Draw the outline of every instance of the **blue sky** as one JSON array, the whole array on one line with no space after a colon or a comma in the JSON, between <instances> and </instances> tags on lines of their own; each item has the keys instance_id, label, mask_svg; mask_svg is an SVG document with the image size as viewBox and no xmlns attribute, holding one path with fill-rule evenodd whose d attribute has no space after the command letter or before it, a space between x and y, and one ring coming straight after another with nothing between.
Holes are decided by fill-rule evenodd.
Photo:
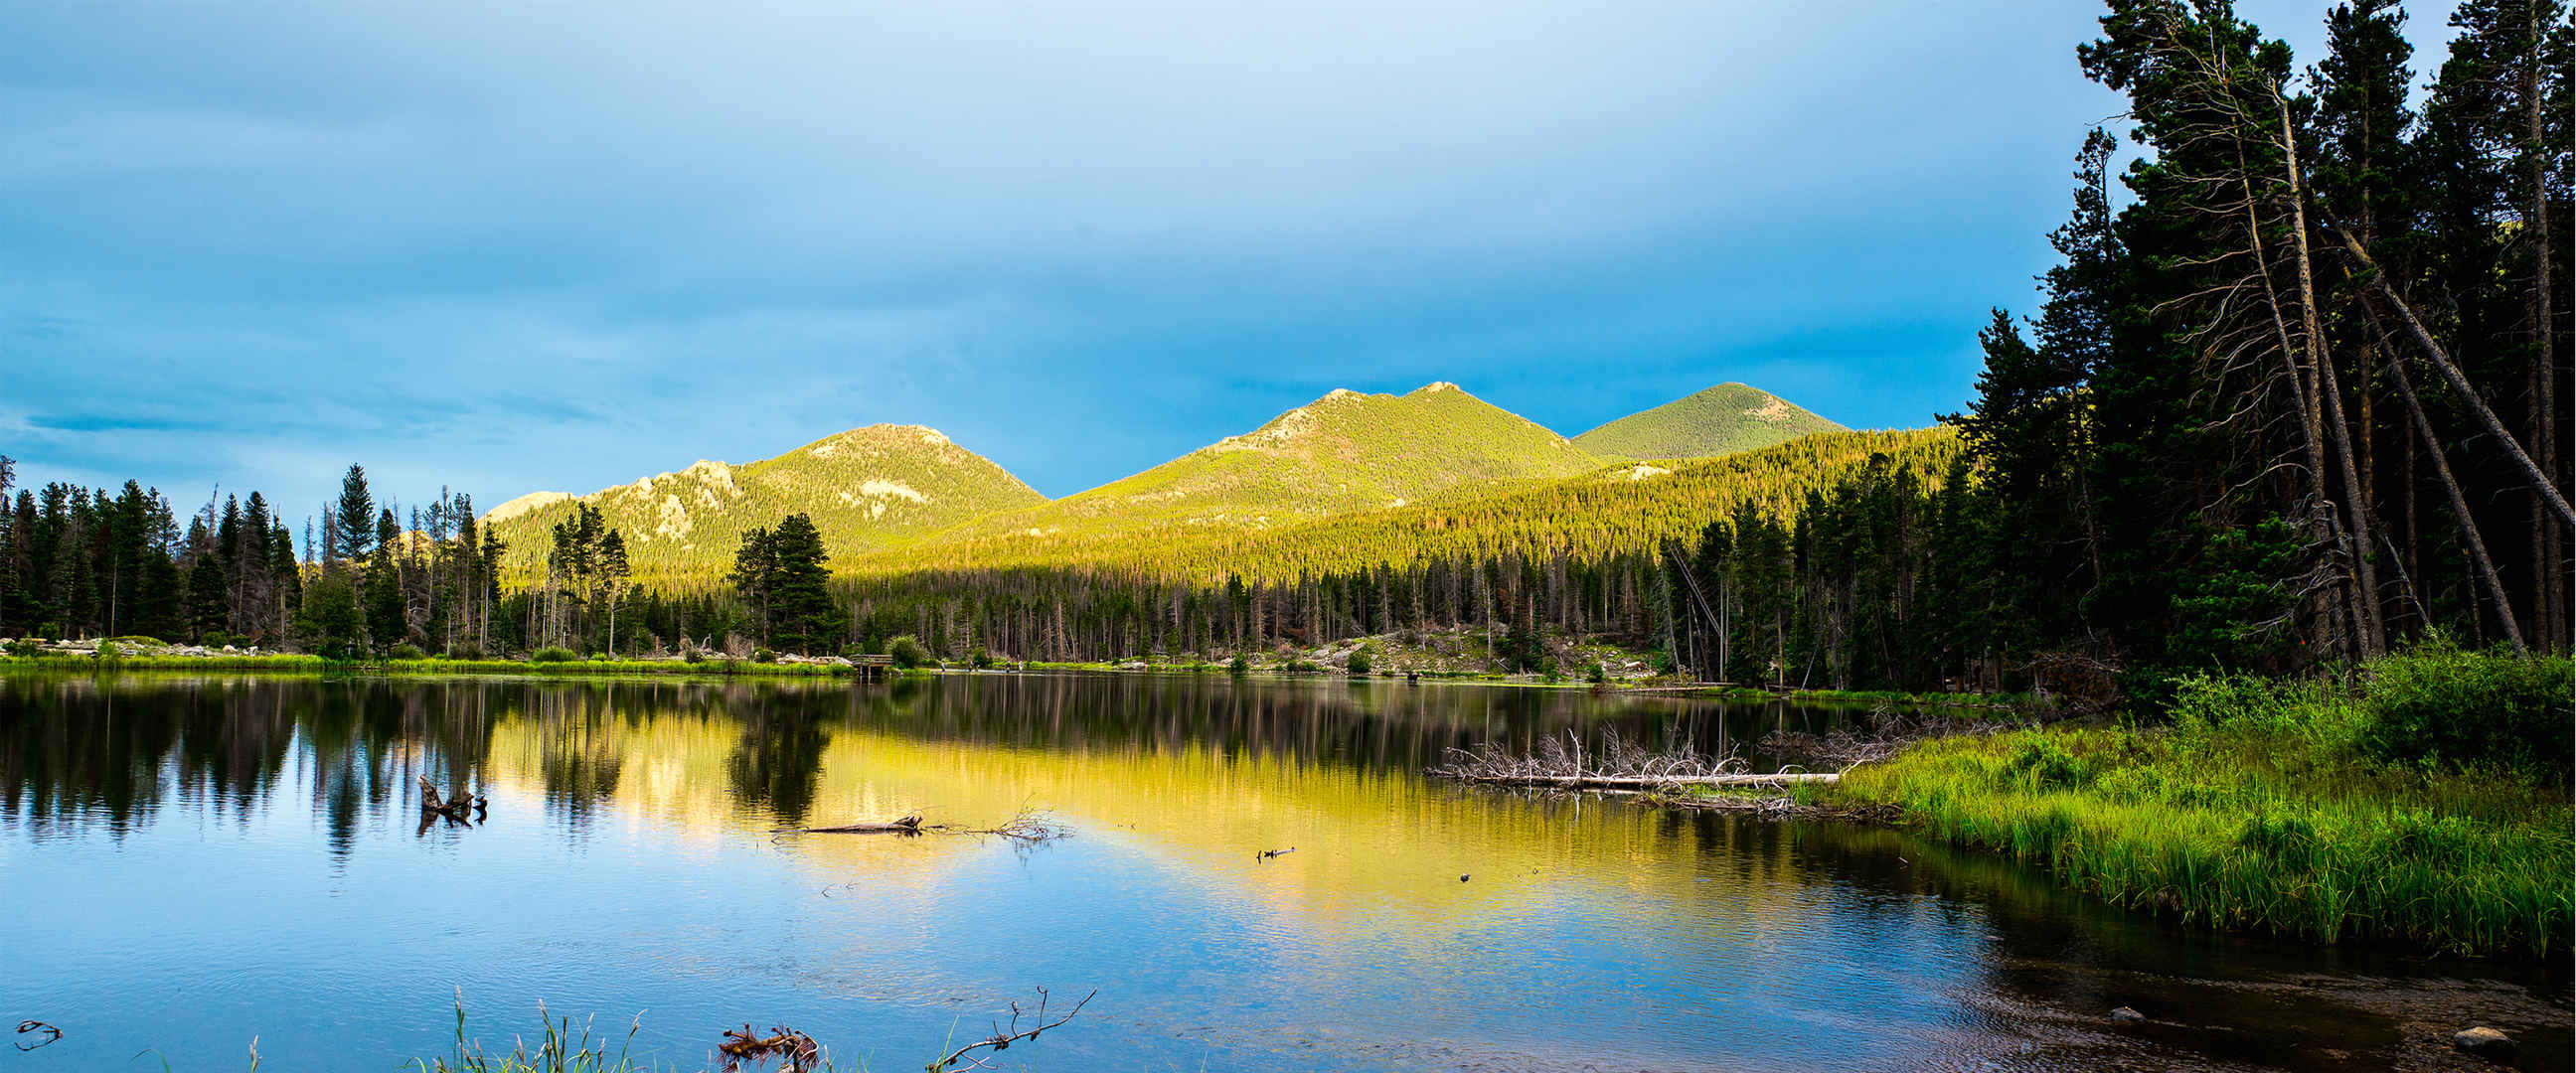
<instances>
[{"instance_id":1,"label":"blue sky","mask_svg":"<svg viewBox=\"0 0 2576 1073\"><path fill-rule=\"evenodd\" d=\"M1851 426L1917 426L1966 399L1987 308L2028 309L2083 131L2119 106L2078 72L2072 50L2094 30L2092 4L2028 2L1751 4L1722 0L1322 0L1300 3L533 0L0 0L0 452L20 458L21 482L146 480L186 508L213 486L264 490L300 518L355 460L407 501L453 485L488 506L533 489L585 491L709 458L746 462L863 423L928 423L1056 496L1143 469L1339 387L1395 392L1445 379L1568 435L1724 380L1750 381ZM2313 61L2324 4L2262 0L2241 9ZM2419 73L2437 64L2448 3L2412 9Z\"/></svg>"}]
</instances>

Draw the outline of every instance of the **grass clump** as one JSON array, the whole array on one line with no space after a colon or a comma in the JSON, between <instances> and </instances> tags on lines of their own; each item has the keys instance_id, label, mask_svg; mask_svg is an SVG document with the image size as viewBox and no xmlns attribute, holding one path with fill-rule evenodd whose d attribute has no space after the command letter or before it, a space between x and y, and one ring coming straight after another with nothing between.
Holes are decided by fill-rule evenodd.
<instances>
[{"instance_id":1,"label":"grass clump","mask_svg":"<svg viewBox=\"0 0 2576 1073\"><path fill-rule=\"evenodd\" d=\"M2117 904L2212 928L2268 931L2326 942L2386 938L2455 952L2549 954L2567 949L2576 896L2565 746L2550 754L2549 722L2564 743L2572 667L2565 657L2528 659L2458 650L2438 642L2369 664L2355 682L2280 683L2242 677L2200 677L2180 682L2167 728L2048 728L1926 741L1890 762L1855 768L1834 790L1838 797L1896 805L1927 834L2045 864L2067 885Z\"/></svg>"}]
</instances>

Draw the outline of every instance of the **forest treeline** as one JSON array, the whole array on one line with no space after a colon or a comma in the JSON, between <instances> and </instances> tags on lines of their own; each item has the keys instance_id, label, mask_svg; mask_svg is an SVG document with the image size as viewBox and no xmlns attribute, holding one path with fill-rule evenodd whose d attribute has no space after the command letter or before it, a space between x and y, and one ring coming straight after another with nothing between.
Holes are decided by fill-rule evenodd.
<instances>
[{"instance_id":1,"label":"forest treeline","mask_svg":"<svg viewBox=\"0 0 2576 1073\"><path fill-rule=\"evenodd\" d=\"M2571 314L2560 276L2570 218L2571 34L2560 0L2468 0L2451 17L2459 34L2421 87L2397 3L2359 0L2326 11L2326 53L2307 66L2217 0L2110 0L2099 38L2076 49L2084 73L2129 99L2126 114L2076 147L2072 203L2033 317L1993 314L1973 401L1933 430L1820 434L1727 458L1657 463L1280 526L988 535L844 560L826 580L812 524L795 514L747 536L731 575L679 587L629 585L620 535L580 508L555 525L539 573L504 592L499 544L455 494L404 520L366 496L360 470L298 559L283 523L259 497L198 510L183 531L156 492L53 487L20 492L0 534L0 631L282 639L312 646L673 651L686 646L875 651L909 633L940 655L1082 660L1311 647L1367 634L1466 627L1491 631L1512 663L1543 666L1551 638L1599 637L1654 650L1695 679L1853 688L2021 688L2054 675L2225 669L2281 674L2372 658L2429 632L2522 650L2569 647L2568 414L2561 412Z\"/></svg>"}]
</instances>

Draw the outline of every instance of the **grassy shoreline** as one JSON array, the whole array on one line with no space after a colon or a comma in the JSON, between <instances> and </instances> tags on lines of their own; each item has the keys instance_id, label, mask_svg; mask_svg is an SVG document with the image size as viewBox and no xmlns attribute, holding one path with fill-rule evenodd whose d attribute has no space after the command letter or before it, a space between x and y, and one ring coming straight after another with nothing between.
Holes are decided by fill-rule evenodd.
<instances>
[{"instance_id":1,"label":"grassy shoreline","mask_svg":"<svg viewBox=\"0 0 2576 1073\"><path fill-rule=\"evenodd\" d=\"M2571 810L2563 752L2546 743L2552 723L2566 731L2568 659L2525 659L2438 649L2377 661L2348 683L2206 678L2184 683L2165 726L2057 726L1928 740L1890 761L1857 768L1820 796L1828 802L1893 807L1905 826L1929 837L2046 866L2061 884L2117 905L2201 928L2268 932L2323 943L2382 939L2451 953L2543 957L2568 950L2576 907L2576 810Z\"/></svg>"}]
</instances>

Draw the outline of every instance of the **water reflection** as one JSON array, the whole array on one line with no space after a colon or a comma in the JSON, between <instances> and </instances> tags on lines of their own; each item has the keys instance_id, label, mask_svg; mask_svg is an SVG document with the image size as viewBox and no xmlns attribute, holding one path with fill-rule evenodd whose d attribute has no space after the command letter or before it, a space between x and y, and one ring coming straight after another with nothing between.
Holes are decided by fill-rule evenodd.
<instances>
[{"instance_id":1,"label":"water reflection","mask_svg":"<svg viewBox=\"0 0 2576 1073\"><path fill-rule=\"evenodd\" d=\"M141 1046L227 1068L252 1034L282 1069L384 1065L440 1049L443 1004L460 985L503 1032L538 1001L612 1020L649 1008L643 1043L670 1061L693 1062L723 1026L784 1021L892 1067L920 1060L958 1024L1037 984L1104 992L1092 1024L1046 1042L1053 1068L1377 1069L1386 1068L2222 1067L2371 1068L2399 1056L2406 1020L2382 996L2426 993L2532 1026L2528 1053L2564 1059L2565 981L2176 934L2072 900L2034 871L1920 844L1887 830L1660 812L1589 798L1526 798L1429 782L1415 774L1449 746L1615 730L1657 745L1733 750L1775 728L1827 730L1833 711L1537 690L1203 677L993 676L863 687L737 682L300 679L145 676L0 678L0 900L28 911L0 921L0 1011L81 1021L44 1070L121 1059ZM773 829L920 814L968 826L991 825L1031 802L1053 809L1081 835L1033 854L959 837L773 836ZM490 820L477 826L418 823L421 777L441 791L489 794ZM2170 1038L2109 1031L2099 1013L2125 1003L2200 1030ZM351 1027L345 1010L390 1011Z\"/></svg>"}]
</instances>

